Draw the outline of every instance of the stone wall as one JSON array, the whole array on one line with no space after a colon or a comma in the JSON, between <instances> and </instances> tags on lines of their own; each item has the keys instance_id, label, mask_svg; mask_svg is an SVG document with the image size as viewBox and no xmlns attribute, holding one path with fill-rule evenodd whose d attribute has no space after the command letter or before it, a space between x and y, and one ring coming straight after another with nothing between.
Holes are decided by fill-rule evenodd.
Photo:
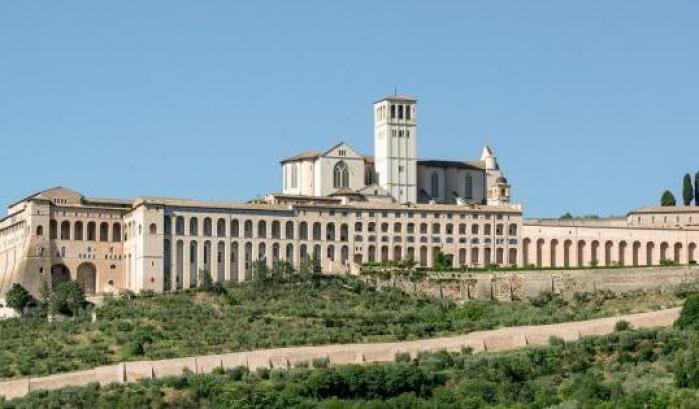
<instances>
[{"instance_id":1,"label":"stone wall","mask_svg":"<svg viewBox=\"0 0 699 409\"><path fill-rule=\"evenodd\" d=\"M394 284L409 292L416 291L435 296L443 295L457 301L464 301L472 299L496 299L504 301L534 297L544 291L552 291L570 299L576 292L593 292L599 290L606 290L618 293L640 290L665 289L699 280L699 266L675 266L673 267L634 267L624 268L553 270L487 273L467 273L453 272L431 273L426 280L416 285L407 281L399 281Z\"/></svg>"},{"instance_id":2,"label":"stone wall","mask_svg":"<svg viewBox=\"0 0 699 409\"><path fill-rule=\"evenodd\" d=\"M280 348L263 350L152 361L129 362L87 370L40 377L11 380L0 382L0 395L8 399L18 398L36 390L52 390L74 386L82 386L96 382L102 384L133 382L140 380L180 375L185 372L208 373L217 368L230 368L244 366L252 370L259 368L289 369L301 362L312 364L315 358L327 359L331 365L358 363L385 362L394 361L396 353L408 353L414 357L418 352L443 350L458 351L463 347L470 347L476 352L509 350L522 347L547 344L552 336L571 341L576 340L583 336L602 335L612 332L618 320L627 320L633 328L669 326L677 319L680 308L665 310L585 321L546 325L515 327L473 332L465 335L410 341L373 344L349 344Z\"/></svg>"}]
</instances>

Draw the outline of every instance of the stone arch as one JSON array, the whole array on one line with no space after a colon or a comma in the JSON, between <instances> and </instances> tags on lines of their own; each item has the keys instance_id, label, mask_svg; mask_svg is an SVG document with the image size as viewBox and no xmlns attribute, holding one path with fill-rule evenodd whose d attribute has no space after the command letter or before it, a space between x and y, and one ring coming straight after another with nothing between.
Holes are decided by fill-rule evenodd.
<instances>
[{"instance_id":1,"label":"stone arch","mask_svg":"<svg viewBox=\"0 0 699 409\"><path fill-rule=\"evenodd\" d=\"M688 246L688 260L689 264L696 264L696 247L697 247L696 243L689 243Z\"/></svg>"},{"instance_id":2,"label":"stone arch","mask_svg":"<svg viewBox=\"0 0 699 409\"><path fill-rule=\"evenodd\" d=\"M230 225L230 234L232 238L238 238L240 234L239 229L240 231L240 224L238 220L236 219L232 219Z\"/></svg>"},{"instance_id":3,"label":"stone arch","mask_svg":"<svg viewBox=\"0 0 699 409\"><path fill-rule=\"evenodd\" d=\"M347 245L343 245L341 248L341 262L344 266L345 265L348 263L349 257L349 248Z\"/></svg>"},{"instance_id":4,"label":"stone arch","mask_svg":"<svg viewBox=\"0 0 699 409\"><path fill-rule=\"evenodd\" d=\"M322 257L321 245L319 244L317 244L313 246L313 257L314 263L321 263L321 255Z\"/></svg>"},{"instance_id":5,"label":"stone arch","mask_svg":"<svg viewBox=\"0 0 699 409\"><path fill-rule=\"evenodd\" d=\"M530 263L530 255L531 239L529 238L525 238L522 243L522 249L523 265L527 267Z\"/></svg>"},{"instance_id":6,"label":"stone arch","mask_svg":"<svg viewBox=\"0 0 699 409\"><path fill-rule=\"evenodd\" d=\"M621 241L619 242L617 251L618 253L617 265L623 266L627 264L626 261L626 251L627 245L626 241Z\"/></svg>"},{"instance_id":7,"label":"stone arch","mask_svg":"<svg viewBox=\"0 0 699 409\"><path fill-rule=\"evenodd\" d=\"M348 224L344 223L340 225L340 241L345 242L349 240L349 228Z\"/></svg>"},{"instance_id":8,"label":"stone arch","mask_svg":"<svg viewBox=\"0 0 699 409\"><path fill-rule=\"evenodd\" d=\"M517 249L513 247L509 249L508 260L508 264L511 266L516 266L517 264Z\"/></svg>"},{"instance_id":9,"label":"stone arch","mask_svg":"<svg viewBox=\"0 0 699 409\"><path fill-rule=\"evenodd\" d=\"M230 257L229 261L230 265L230 275L231 275L230 279L234 282L238 282L239 278L239 244L236 240L230 243Z\"/></svg>"},{"instance_id":10,"label":"stone arch","mask_svg":"<svg viewBox=\"0 0 699 409\"><path fill-rule=\"evenodd\" d=\"M536 266L538 267L542 267L543 265L543 255L544 239L538 239L536 243Z\"/></svg>"},{"instance_id":11,"label":"stone arch","mask_svg":"<svg viewBox=\"0 0 699 409\"><path fill-rule=\"evenodd\" d=\"M61 222L60 229L60 239L63 240L70 240L70 222L66 220L65 220Z\"/></svg>"},{"instance_id":12,"label":"stone arch","mask_svg":"<svg viewBox=\"0 0 699 409\"><path fill-rule=\"evenodd\" d=\"M613 242L609 240L605 242L604 257L604 265L607 266L611 266L612 264L612 256Z\"/></svg>"},{"instance_id":13,"label":"stone arch","mask_svg":"<svg viewBox=\"0 0 699 409\"><path fill-rule=\"evenodd\" d=\"M226 234L226 222L224 218L218 218L216 226L216 235L219 237L224 237Z\"/></svg>"},{"instance_id":14,"label":"stone arch","mask_svg":"<svg viewBox=\"0 0 699 409\"><path fill-rule=\"evenodd\" d=\"M184 217L182 216L177 216L175 220L175 234L178 235L184 235L185 233Z\"/></svg>"},{"instance_id":15,"label":"stone arch","mask_svg":"<svg viewBox=\"0 0 699 409\"><path fill-rule=\"evenodd\" d=\"M421 246L419 250L419 262L421 266L427 266L428 258L428 251L426 246Z\"/></svg>"},{"instance_id":16,"label":"stone arch","mask_svg":"<svg viewBox=\"0 0 699 409\"><path fill-rule=\"evenodd\" d=\"M275 263L279 262L280 260L280 247L279 243L276 242L272 244L272 262Z\"/></svg>"},{"instance_id":17,"label":"stone arch","mask_svg":"<svg viewBox=\"0 0 699 409\"><path fill-rule=\"evenodd\" d=\"M485 247L483 250L483 262L486 266L492 263L492 259L491 255L492 251L490 247Z\"/></svg>"},{"instance_id":18,"label":"stone arch","mask_svg":"<svg viewBox=\"0 0 699 409\"><path fill-rule=\"evenodd\" d=\"M172 258L172 254L171 241L168 239L164 239L163 254L163 290L168 291L172 290L172 278L171 274Z\"/></svg>"},{"instance_id":19,"label":"stone arch","mask_svg":"<svg viewBox=\"0 0 699 409\"><path fill-rule=\"evenodd\" d=\"M660 245L660 261L661 263L664 261L668 260L668 254L667 254L669 246L667 242L662 242Z\"/></svg>"},{"instance_id":20,"label":"stone arch","mask_svg":"<svg viewBox=\"0 0 699 409\"><path fill-rule=\"evenodd\" d=\"M217 245L216 259L216 263L217 267L215 280L220 283L223 283L225 280L225 264L226 260L225 253L226 255L225 245L225 241L219 241Z\"/></svg>"},{"instance_id":21,"label":"stone arch","mask_svg":"<svg viewBox=\"0 0 699 409\"><path fill-rule=\"evenodd\" d=\"M266 221L264 220L259 220L257 226L257 237L260 238L266 238L267 236L267 228Z\"/></svg>"},{"instance_id":22,"label":"stone arch","mask_svg":"<svg viewBox=\"0 0 699 409\"><path fill-rule=\"evenodd\" d=\"M557 255L559 242L557 239L553 239L550 243L549 255L550 257L550 267L557 267L557 261L558 263Z\"/></svg>"},{"instance_id":23,"label":"stone arch","mask_svg":"<svg viewBox=\"0 0 699 409\"><path fill-rule=\"evenodd\" d=\"M257 261L261 261L266 262L267 258L266 250L267 250L265 242L261 242L258 244L258 248Z\"/></svg>"},{"instance_id":24,"label":"stone arch","mask_svg":"<svg viewBox=\"0 0 699 409\"><path fill-rule=\"evenodd\" d=\"M198 234L198 218L196 217L192 217L190 218L189 235L193 236L197 236Z\"/></svg>"},{"instance_id":25,"label":"stone arch","mask_svg":"<svg viewBox=\"0 0 699 409\"><path fill-rule=\"evenodd\" d=\"M578 240L577 245L577 266L582 268L585 264L585 256L586 242L583 240Z\"/></svg>"},{"instance_id":26,"label":"stone arch","mask_svg":"<svg viewBox=\"0 0 699 409\"><path fill-rule=\"evenodd\" d=\"M335 236L335 224L332 222L330 222L326 224L326 240L331 241L335 241L336 237Z\"/></svg>"},{"instance_id":27,"label":"stone arch","mask_svg":"<svg viewBox=\"0 0 699 409\"><path fill-rule=\"evenodd\" d=\"M327 258L330 262L334 262L335 260L335 249L334 245L331 244L327 246L326 251Z\"/></svg>"},{"instance_id":28,"label":"stone arch","mask_svg":"<svg viewBox=\"0 0 699 409\"><path fill-rule=\"evenodd\" d=\"M591 243L591 248L590 265L593 266L598 266L599 264L599 249L600 245L599 241L595 240L594 239Z\"/></svg>"},{"instance_id":29,"label":"stone arch","mask_svg":"<svg viewBox=\"0 0 699 409\"><path fill-rule=\"evenodd\" d=\"M54 289L59 285L64 282L70 281L70 271L66 265L62 264L56 264L51 267L51 288Z\"/></svg>"},{"instance_id":30,"label":"stone arch","mask_svg":"<svg viewBox=\"0 0 699 409\"><path fill-rule=\"evenodd\" d=\"M682 264L683 247L682 243L678 242L676 242L673 247L673 262L676 264Z\"/></svg>"},{"instance_id":31,"label":"stone arch","mask_svg":"<svg viewBox=\"0 0 699 409\"><path fill-rule=\"evenodd\" d=\"M74 223L73 230L73 240L80 241L84 240L83 239L84 226L82 221L77 221Z\"/></svg>"},{"instance_id":32,"label":"stone arch","mask_svg":"<svg viewBox=\"0 0 699 409\"><path fill-rule=\"evenodd\" d=\"M117 223L113 223L112 228L112 241L115 242L120 242L121 240L122 232L121 223L115 222Z\"/></svg>"},{"instance_id":33,"label":"stone arch","mask_svg":"<svg viewBox=\"0 0 699 409\"><path fill-rule=\"evenodd\" d=\"M94 264L90 262L83 262L78 266L77 271L77 277L76 281L78 285L82 290L85 295L94 295L96 292L97 270Z\"/></svg>"},{"instance_id":34,"label":"stone arch","mask_svg":"<svg viewBox=\"0 0 699 409\"><path fill-rule=\"evenodd\" d=\"M460 248L458 252L458 260L459 266L465 266L467 263L467 253L466 249L462 248Z\"/></svg>"},{"instance_id":35,"label":"stone arch","mask_svg":"<svg viewBox=\"0 0 699 409\"><path fill-rule=\"evenodd\" d=\"M109 232L109 224L106 222L101 222L99 228L99 241L104 242L108 241L110 239L108 238Z\"/></svg>"},{"instance_id":36,"label":"stone arch","mask_svg":"<svg viewBox=\"0 0 699 409\"><path fill-rule=\"evenodd\" d=\"M207 237L211 237L213 235L213 231L212 220L210 217L205 217L203 220L203 235Z\"/></svg>"},{"instance_id":37,"label":"stone arch","mask_svg":"<svg viewBox=\"0 0 699 409\"><path fill-rule=\"evenodd\" d=\"M394 246L393 256L393 260L396 261L398 261L402 259L402 249L400 245L395 245L397 246Z\"/></svg>"},{"instance_id":38,"label":"stone arch","mask_svg":"<svg viewBox=\"0 0 699 409\"><path fill-rule=\"evenodd\" d=\"M476 247L471 249L471 265L475 266L479 264L479 248Z\"/></svg>"},{"instance_id":39,"label":"stone arch","mask_svg":"<svg viewBox=\"0 0 699 409\"><path fill-rule=\"evenodd\" d=\"M244 248L244 280L250 280L252 276L252 254L253 250L251 242L246 242ZM248 222L253 223L249 221L246 221L246 225Z\"/></svg>"},{"instance_id":40,"label":"stone arch","mask_svg":"<svg viewBox=\"0 0 699 409\"><path fill-rule=\"evenodd\" d=\"M504 249L502 248L497 248L496 250L496 254L495 263L499 265L504 265Z\"/></svg>"},{"instance_id":41,"label":"stone arch","mask_svg":"<svg viewBox=\"0 0 699 409\"><path fill-rule=\"evenodd\" d=\"M411 246L407 248L407 258L412 261L415 261L415 248Z\"/></svg>"},{"instance_id":42,"label":"stone arch","mask_svg":"<svg viewBox=\"0 0 699 409\"><path fill-rule=\"evenodd\" d=\"M189 282L184 284L186 288L196 287L198 272L198 244L196 240L192 240L189 245Z\"/></svg>"},{"instance_id":43,"label":"stone arch","mask_svg":"<svg viewBox=\"0 0 699 409\"><path fill-rule=\"evenodd\" d=\"M654 259L655 243L653 242L647 242L646 247L646 265L650 266L654 264Z\"/></svg>"},{"instance_id":44,"label":"stone arch","mask_svg":"<svg viewBox=\"0 0 699 409\"><path fill-rule=\"evenodd\" d=\"M308 239L308 227L307 222L304 221L299 224L299 239L306 240Z\"/></svg>"},{"instance_id":45,"label":"stone arch","mask_svg":"<svg viewBox=\"0 0 699 409\"><path fill-rule=\"evenodd\" d=\"M184 244L183 240L179 240L176 242L175 255L176 270L175 283L175 289L182 289L184 280Z\"/></svg>"},{"instance_id":46,"label":"stone arch","mask_svg":"<svg viewBox=\"0 0 699 409\"><path fill-rule=\"evenodd\" d=\"M286 245L286 249L285 260L293 265L294 261L293 243L289 243Z\"/></svg>"},{"instance_id":47,"label":"stone arch","mask_svg":"<svg viewBox=\"0 0 699 409\"><path fill-rule=\"evenodd\" d=\"M253 222L250 220L246 220L244 223L244 237L247 238L252 238L253 236Z\"/></svg>"},{"instance_id":48,"label":"stone arch","mask_svg":"<svg viewBox=\"0 0 699 409\"><path fill-rule=\"evenodd\" d=\"M638 241L634 241L632 245L632 265L635 266L639 266L640 264L640 253L641 243Z\"/></svg>"},{"instance_id":49,"label":"stone arch","mask_svg":"<svg viewBox=\"0 0 699 409\"><path fill-rule=\"evenodd\" d=\"M208 271L208 272L213 279L214 275L214 270L211 268L212 264L212 258L211 260L212 252L212 245L211 241L207 240L204 241L203 256L203 265L204 269Z\"/></svg>"},{"instance_id":50,"label":"stone arch","mask_svg":"<svg viewBox=\"0 0 699 409\"><path fill-rule=\"evenodd\" d=\"M287 221L285 224L285 239L294 239L294 223L291 221Z\"/></svg>"},{"instance_id":51,"label":"stone arch","mask_svg":"<svg viewBox=\"0 0 699 409\"><path fill-rule=\"evenodd\" d=\"M317 222L314 222L313 225L313 233L312 231L313 236L313 240L319 241L322 240L321 229L321 223Z\"/></svg>"},{"instance_id":52,"label":"stone arch","mask_svg":"<svg viewBox=\"0 0 699 409\"><path fill-rule=\"evenodd\" d=\"M571 266L571 259L570 254L572 246L572 240L568 239L564 241L563 248L563 266L567 268Z\"/></svg>"},{"instance_id":53,"label":"stone arch","mask_svg":"<svg viewBox=\"0 0 699 409\"><path fill-rule=\"evenodd\" d=\"M381 247L381 257L380 261L383 263L384 263L388 262L389 258L389 250L388 246L384 245L382 246Z\"/></svg>"},{"instance_id":54,"label":"stone arch","mask_svg":"<svg viewBox=\"0 0 699 409\"><path fill-rule=\"evenodd\" d=\"M279 221L277 220L273 220L271 224L271 237L275 239L280 239L281 237L281 225Z\"/></svg>"},{"instance_id":55,"label":"stone arch","mask_svg":"<svg viewBox=\"0 0 699 409\"><path fill-rule=\"evenodd\" d=\"M306 263L308 260L308 253L306 244L302 244L299 246L300 262L302 263Z\"/></svg>"}]
</instances>

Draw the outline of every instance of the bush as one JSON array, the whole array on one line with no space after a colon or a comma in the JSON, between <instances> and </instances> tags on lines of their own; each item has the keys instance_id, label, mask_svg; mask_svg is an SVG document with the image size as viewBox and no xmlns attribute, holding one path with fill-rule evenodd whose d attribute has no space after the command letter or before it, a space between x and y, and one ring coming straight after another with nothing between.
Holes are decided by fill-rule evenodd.
<instances>
[{"instance_id":1,"label":"bush","mask_svg":"<svg viewBox=\"0 0 699 409\"><path fill-rule=\"evenodd\" d=\"M614 328L616 332L625 331L631 329L631 326L629 322L625 320L620 320L615 323L615 327Z\"/></svg>"},{"instance_id":2,"label":"bush","mask_svg":"<svg viewBox=\"0 0 699 409\"><path fill-rule=\"evenodd\" d=\"M84 294L78 285L78 284L72 281L68 281L60 284L55 288L50 300L52 311L75 316L86 302Z\"/></svg>"},{"instance_id":3,"label":"bush","mask_svg":"<svg viewBox=\"0 0 699 409\"><path fill-rule=\"evenodd\" d=\"M31 299L31 297L28 291L18 283L14 283L11 288L7 292L5 296L6 300L8 306L13 309L20 313L22 312Z\"/></svg>"},{"instance_id":4,"label":"bush","mask_svg":"<svg viewBox=\"0 0 699 409\"><path fill-rule=\"evenodd\" d=\"M678 320L674 324L677 328L684 329L695 329L699 328L699 295L690 295L685 301Z\"/></svg>"},{"instance_id":5,"label":"bush","mask_svg":"<svg viewBox=\"0 0 699 409\"><path fill-rule=\"evenodd\" d=\"M327 368L329 365L329 358L325 357L317 357L319 358L314 358L312 361L313 368Z\"/></svg>"},{"instance_id":6,"label":"bush","mask_svg":"<svg viewBox=\"0 0 699 409\"><path fill-rule=\"evenodd\" d=\"M699 348L696 339L691 341L688 349L677 355L672 368L674 376L675 385L684 388L699 388Z\"/></svg>"}]
</instances>

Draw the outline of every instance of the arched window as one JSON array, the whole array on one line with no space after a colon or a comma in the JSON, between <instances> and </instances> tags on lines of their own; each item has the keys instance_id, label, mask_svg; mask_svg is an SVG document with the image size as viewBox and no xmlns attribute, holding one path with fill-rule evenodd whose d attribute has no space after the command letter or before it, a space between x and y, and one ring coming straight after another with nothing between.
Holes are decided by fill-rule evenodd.
<instances>
[{"instance_id":1,"label":"arched window","mask_svg":"<svg viewBox=\"0 0 699 409\"><path fill-rule=\"evenodd\" d=\"M439 177L437 172L433 171L431 175L431 197L436 199L439 195Z\"/></svg>"},{"instance_id":2,"label":"arched window","mask_svg":"<svg viewBox=\"0 0 699 409\"><path fill-rule=\"evenodd\" d=\"M333 171L334 183L333 187L337 189L340 188L349 188L349 169L344 161L340 161L335 165Z\"/></svg>"},{"instance_id":3,"label":"arched window","mask_svg":"<svg viewBox=\"0 0 699 409\"><path fill-rule=\"evenodd\" d=\"M38 236L42 236L43 234L43 227L42 225L38 225L36 228L36 235Z\"/></svg>"},{"instance_id":4,"label":"arched window","mask_svg":"<svg viewBox=\"0 0 699 409\"><path fill-rule=\"evenodd\" d=\"M155 223L151 223L149 227L149 234L154 235L157 233L157 227Z\"/></svg>"},{"instance_id":5,"label":"arched window","mask_svg":"<svg viewBox=\"0 0 699 409\"><path fill-rule=\"evenodd\" d=\"M466 175L465 180L464 194L464 198L468 199L472 199L473 197L473 179L471 174L470 173Z\"/></svg>"}]
</instances>

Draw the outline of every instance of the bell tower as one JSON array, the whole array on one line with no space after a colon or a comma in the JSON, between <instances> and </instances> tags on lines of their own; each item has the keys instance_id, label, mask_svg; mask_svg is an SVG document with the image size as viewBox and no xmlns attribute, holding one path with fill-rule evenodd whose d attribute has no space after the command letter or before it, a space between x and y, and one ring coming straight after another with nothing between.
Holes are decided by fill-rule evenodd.
<instances>
[{"instance_id":1,"label":"bell tower","mask_svg":"<svg viewBox=\"0 0 699 409\"><path fill-rule=\"evenodd\" d=\"M392 95L379 100L374 103L374 150L375 169L379 185L389 192L398 203L417 203L417 189L416 185L417 171L417 149L416 110L417 100L406 96Z\"/></svg>"}]
</instances>

